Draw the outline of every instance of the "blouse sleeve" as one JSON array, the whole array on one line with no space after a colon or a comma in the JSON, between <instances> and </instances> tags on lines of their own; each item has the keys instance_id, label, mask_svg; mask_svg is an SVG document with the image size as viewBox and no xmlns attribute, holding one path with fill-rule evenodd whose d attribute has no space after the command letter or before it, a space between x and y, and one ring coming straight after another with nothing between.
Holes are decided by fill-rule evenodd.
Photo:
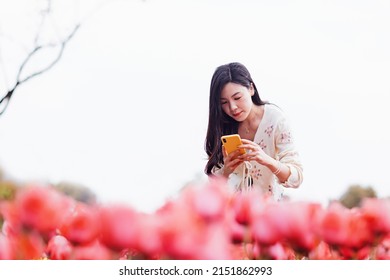
<instances>
[{"instance_id":1,"label":"blouse sleeve","mask_svg":"<svg viewBox=\"0 0 390 280\"><path fill-rule=\"evenodd\" d=\"M223 166L219 168L214 166L211 171L211 172L213 175L222 176L223 174L223 168L224 168Z\"/></svg>"},{"instance_id":2,"label":"blouse sleeve","mask_svg":"<svg viewBox=\"0 0 390 280\"><path fill-rule=\"evenodd\" d=\"M285 117L282 117L276 127L275 135L276 159L289 167L291 173L288 179L284 182L278 182L285 187L290 188L298 188L301 184L303 180L303 167L300 161L299 154L295 147L290 127Z\"/></svg>"}]
</instances>

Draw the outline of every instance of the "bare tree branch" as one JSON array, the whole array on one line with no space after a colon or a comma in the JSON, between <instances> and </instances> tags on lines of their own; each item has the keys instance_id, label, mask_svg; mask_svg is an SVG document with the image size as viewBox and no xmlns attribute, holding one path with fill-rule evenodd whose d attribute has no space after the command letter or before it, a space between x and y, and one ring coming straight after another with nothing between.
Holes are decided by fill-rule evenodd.
<instances>
[{"instance_id":1,"label":"bare tree branch","mask_svg":"<svg viewBox=\"0 0 390 280\"><path fill-rule=\"evenodd\" d=\"M3 114L8 106L10 98L12 97L13 92L16 87L15 85L14 89L8 91L8 92L0 101L0 117Z\"/></svg>"},{"instance_id":2,"label":"bare tree branch","mask_svg":"<svg viewBox=\"0 0 390 280\"><path fill-rule=\"evenodd\" d=\"M82 24L82 22L96 12L96 11L109 3L113 2L113 0L106 0L104 4L100 5L95 9L86 17L77 24L70 33L65 39L60 39L59 43L49 44L43 44L39 42L41 38L45 24L47 24L47 21L50 15L52 15L52 0L47 0L47 5L40 11L41 20L38 26L37 32L34 38L33 43L33 47L31 51L28 51L27 55L20 66L17 72L16 79L14 86L0 99L0 115L1 117L6 110L14 93L18 87L33 78L40 75L49 70L58 63L61 58L63 53L66 46L69 42L74 36ZM26 66L42 51L49 49L50 48L60 48L56 56L53 61L48 63L48 65L42 68L37 70L23 78L22 75L25 70Z\"/></svg>"},{"instance_id":3,"label":"bare tree branch","mask_svg":"<svg viewBox=\"0 0 390 280\"><path fill-rule=\"evenodd\" d=\"M21 80L20 79L21 74L25 66L28 62L39 50L47 48L57 47L57 45L53 45L39 46L35 47L28 55L24 61L19 69L17 77L17 85L19 85L27 81L32 78L45 72L52 68L60 59L61 58L66 45L71 39L77 31L79 29L80 25L78 23L68 37L59 45L61 45L60 50L57 56L53 62L52 62L46 67L42 69L37 71L32 74Z\"/></svg>"},{"instance_id":4,"label":"bare tree branch","mask_svg":"<svg viewBox=\"0 0 390 280\"><path fill-rule=\"evenodd\" d=\"M12 97L17 87L31 79L51 69L61 58L65 48L69 41L73 38L80 26L80 24L77 24L69 35L63 41L58 44L37 45L40 31L39 30L35 42L36 45L32 51L28 53L26 57L19 68L17 75L15 84L12 89L8 90L7 94L0 100L0 117L4 113L7 108ZM50 64L43 68L34 72L23 79L20 78L25 67L40 50L57 47L60 46L60 49L56 57Z\"/></svg>"},{"instance_id":5,"label":"bare tree branch","mask_svg":"<svg viewBox=\"0 0 390 280\"><path fill-rule=\"evenodd\" d=\"M41 11L41 15L42 15L40 23L38 28L38 32L36 34L35 41L34 39L34 44L35 46L38 45L38 41L41 34L41 31L44 25L46 19L49 14L50 14L51 10L51 0L48 0L47 3L47 7Z\"/></svg>"}]
</instances>

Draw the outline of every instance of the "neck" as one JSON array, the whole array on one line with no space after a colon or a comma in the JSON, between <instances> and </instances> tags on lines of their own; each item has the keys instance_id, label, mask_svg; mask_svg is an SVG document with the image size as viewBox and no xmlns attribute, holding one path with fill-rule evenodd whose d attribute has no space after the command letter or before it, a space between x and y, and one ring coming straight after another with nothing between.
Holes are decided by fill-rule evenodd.
<instances>
[{"instance_id":1,"label":"neck","mask_svg":"<svg viewBox=\"0 0 390 280\"><path fill-rule=\"evenodd\" d=\"M259 120L261 120L263 113L263 106L253 105L252 109L250 113L246 119L241 123L245 128L249 129L253 128L257 128L258 124L259 124Z\"/></svg>"}]
</instances>

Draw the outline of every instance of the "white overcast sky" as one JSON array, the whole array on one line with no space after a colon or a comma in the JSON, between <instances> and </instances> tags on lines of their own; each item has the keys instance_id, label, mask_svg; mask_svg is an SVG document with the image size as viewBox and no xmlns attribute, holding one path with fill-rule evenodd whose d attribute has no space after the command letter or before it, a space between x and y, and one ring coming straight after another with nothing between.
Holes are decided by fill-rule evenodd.
<instances>
[{"instance_id":1,"label":"white overcast sky","mask_svg":"<svg viewBox=\"0 0 390 280\"><path fill-rule=\"evenodd\" d=\"M47 31L51 38L63 37L75 21L84 19L81 28L67 47L62 59L53 69L18 88L6 113L0 117L0 166L10 177L24 181L70 181L88 186L103 202L125 202L141 210L152 210L174 194L187 182L203 176L206 155L203 148L207 126L209 84L213 71L221 64L236 61L244 63L251 72L263 99L278 104L288 115L304 166L305 178L300 189L286 191L292 198L324 202L339 197L352 184L371 185L382 196L390 196L388 169L390 134L388 102L390 94L390 2L381 0L363 1L342 0L252 1L174 1L170 0L124 1L67 1L61 6L54 0L52 9L59 13L52 21L56 27ZM37 22L36 12L43 1L21 0L0 0L0 91L3 95L14 81L16 69L32 41Z\"/></svg>"}]
</instances>

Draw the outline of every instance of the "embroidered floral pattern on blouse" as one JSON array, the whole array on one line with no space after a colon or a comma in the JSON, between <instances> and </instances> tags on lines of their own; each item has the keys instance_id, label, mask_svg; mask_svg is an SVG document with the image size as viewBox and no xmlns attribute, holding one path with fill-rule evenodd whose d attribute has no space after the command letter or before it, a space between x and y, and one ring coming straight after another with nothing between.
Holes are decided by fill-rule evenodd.
<instances>
[{"instance_id":1,"label":"embroidered floral pattern on blouse","mask_svg":"<svg viewBox=\"0 0 390 280\"><path fill-rule=\"evenodd\" d=\"M275 126L271 125L267 127L264 132L270 137L273 131L274 127Z\"/></svg>"},{"instance_id":2,"label":"embroidered floral pattern on blouse","mask_svg":"<svg viewBox=\"0 0 390 280\"><path fill-rule=\"evenodd\" d=\"M252 169L250 171L250 176L253 178L257 180L260 180L258 179L262 176L261 171L255 164Z\"/></svg>"},{"instance_id":3,"label":"embroidered floral pattern on blouse","mask_svg":"<svg viewBox=\"0 0 390 280\"><path fill-rule=\"evenodd\" d=\"M291 133L289 132L285 132L281 133L281 142L284 143L290 143L291 141Z\"/></svg>"},{"instance_id":4,"label":"embroidered floral pattern on blouse","mask_svg":"<svg viewBox=\"0 0 390 280\"><path fill-rule=\"evenodd\" d=\"M267 144L266 146L265 142L263 138L259 143L257 143L263 150L267 148Z\"/></svg>"}]
</instances>

